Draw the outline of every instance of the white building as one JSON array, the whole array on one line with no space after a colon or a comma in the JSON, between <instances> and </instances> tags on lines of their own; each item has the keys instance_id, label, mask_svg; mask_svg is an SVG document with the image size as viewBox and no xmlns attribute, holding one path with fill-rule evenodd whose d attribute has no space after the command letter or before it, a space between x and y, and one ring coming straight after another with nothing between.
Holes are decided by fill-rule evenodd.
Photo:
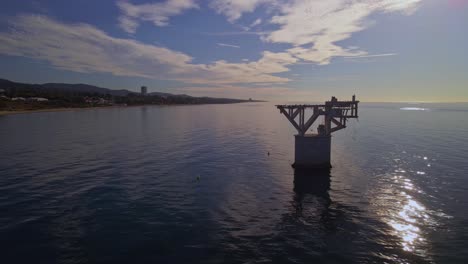
<instances>
[{"instance_id":1,"label":"white building","mask_svg":"<svg viewBox=\"0 0 468 264\"><path fill-rule=\"evenodd\" d=\"M30 97L29 99L28 97L28 101L44 102L50 101L46 98L34 97Z\"/></svg>"}]
</instances>

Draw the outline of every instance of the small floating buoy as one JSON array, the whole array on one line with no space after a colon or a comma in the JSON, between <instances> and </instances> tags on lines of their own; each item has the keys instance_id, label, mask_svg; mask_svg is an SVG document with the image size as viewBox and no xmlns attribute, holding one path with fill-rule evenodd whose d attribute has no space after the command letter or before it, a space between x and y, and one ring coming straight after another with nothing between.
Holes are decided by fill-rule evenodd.
<instances>
[{"instance_id":1,"label":"small floating buoy","mask_svg":"<svg viewBox=\"0 0 468 264\"><path fill-rule=\"evenodd\" d=\"M200 176L198 175L196 179L198 180L196 181L200 181Z\"/></svg>"},{"instance_id":2,"label":"small floating buoy","mask_svg":"<svg viewBox=\"0 0 468 264\"><path fill-rule=\"evenodd\" d=\"M270 152L268 152L267 155L270 156Z\"/></svg>"}]
</instances>

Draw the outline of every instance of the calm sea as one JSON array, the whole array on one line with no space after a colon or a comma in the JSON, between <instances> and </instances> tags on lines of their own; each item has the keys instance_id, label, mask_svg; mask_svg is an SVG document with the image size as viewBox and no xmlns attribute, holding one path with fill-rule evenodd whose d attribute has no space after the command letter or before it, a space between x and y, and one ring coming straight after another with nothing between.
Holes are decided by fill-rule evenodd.
<instances>
[{"instance_id":1,"label":"calm sea","mask_svg":"<svg viewBox=\"0 0 468 264\"><path fill-rule=\"evenodd\" d=\"M359 120L351 120L347 129L335 133L332 139L332 169L328 172L296 172L290 166L294 158L294 129L271 103L249 103L232 105L154 106L97 109L0 116L0 263L292 263L467 263L468 254L468 104L361 104Z\"/></svg>"}]
</instances>

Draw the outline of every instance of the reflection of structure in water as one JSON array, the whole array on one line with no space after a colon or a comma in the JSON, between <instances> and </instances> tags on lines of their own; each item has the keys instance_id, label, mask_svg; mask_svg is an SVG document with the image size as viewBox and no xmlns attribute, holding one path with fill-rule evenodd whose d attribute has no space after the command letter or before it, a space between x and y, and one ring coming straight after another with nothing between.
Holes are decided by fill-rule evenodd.
<instances>
[{"instance_id":1,"label":"reflection of structure in water","mask_svg":"<svg viewBox=\"0 0 468 264\"><path fill-rule=\"evenodd\" d=\"M291 206L287 212L283 214L280 221L274 230L278 230L278 234L264 251L271 250L271 245L280 244L276 241L281 241L281 248L273 252L272 260L276 263L292 262L292 258L305 250L315 253L307 256L309 263L329 263L331 258L336 263L382 263L387 262L395 256L404 256L394 258L404 263L419 263L423 262L417 255L402 255L401 249L397 246L399 242L398 238L390 236L386 231L388 227L387 223L376 220L369 216L366 211L357 207L351 202L347 201L346 196L342 190L331 190L331 169L316 169L308 170L294 169L294 191L291 202ZM402 225L395 228L406 228Z\"/></svg>"},{"instance_id":2,"label":"reflection of structure in water","mask_svg":"<svg viewBox=\"0 0 468 264\"><path fill-rule=\"evenodd\" d=\"M328 192L330 188L330 168L324 169L315 169L311 170L301 169L294 169L294 190L298 195L311 194L322 197L329 197Z\"/></svg>"},{"instance_id":3,"label":"reflection of structure in water","mask_svg":"<svg viewBox=\"0 0 468 264\"><path fill-rule=\"evenodd\" d=\"M284 227L281 236L287 242L282 253L290 256L305 248L316 252L315 256L310 256L309 263L328 263L331 256L335 259L334 263L361 263L363 253L367 254L370 246L381 252L385 251L362 234L372 234L367 226L360 226L356 220L361 214L360 209L340 201L333 201L330 196L331 180L330 169L311 169L307 170L295 168L294 173L294 191L291 212L283 217L280 226ZM381 259L370 257L368 262L375 263L382 263Z\"/></svg>"},{"instance_id":4,"label":"reflection of structure in water","mask_svg":"<svg viewBox=\"0 0 468 264\"><path fill-rule=\"evenodd\" d=\"M330 188L330 169L315 169L311 170L301 169L294 169L294 190L295 194L294 196L293 205L296 210L296 214L302 215L303 207L304 202L311 198L314 202L316 209L322 208L325 213L331 202L330 197L328 192Z\"/></svg>"}]
</instances>

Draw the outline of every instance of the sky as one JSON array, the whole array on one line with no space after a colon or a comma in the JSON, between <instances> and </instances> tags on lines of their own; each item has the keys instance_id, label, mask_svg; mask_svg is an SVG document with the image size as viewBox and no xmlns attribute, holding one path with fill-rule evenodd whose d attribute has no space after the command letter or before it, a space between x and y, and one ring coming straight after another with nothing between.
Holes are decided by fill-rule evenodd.
<instances>
[{"instance_id":1,"label":"sky","mask_svg":"<svg viewBox=\"0 0 468 264\"><path fill-rule=\"evenodd\" d=\"M157 91L198 96L249 98L282 101L321 101L332 96L345 99L355 94L362 101L385 102L468 102L468 0L164 0L160 1L140 0L86 0L74 1L52 0L7 0L1 2L0 17L0 77L14 81L32 83L62 82L69 83L85 83L113 89L126 89L138 91L140 86L147 86L150 93Z\"/></svg>"}]
</instances>

